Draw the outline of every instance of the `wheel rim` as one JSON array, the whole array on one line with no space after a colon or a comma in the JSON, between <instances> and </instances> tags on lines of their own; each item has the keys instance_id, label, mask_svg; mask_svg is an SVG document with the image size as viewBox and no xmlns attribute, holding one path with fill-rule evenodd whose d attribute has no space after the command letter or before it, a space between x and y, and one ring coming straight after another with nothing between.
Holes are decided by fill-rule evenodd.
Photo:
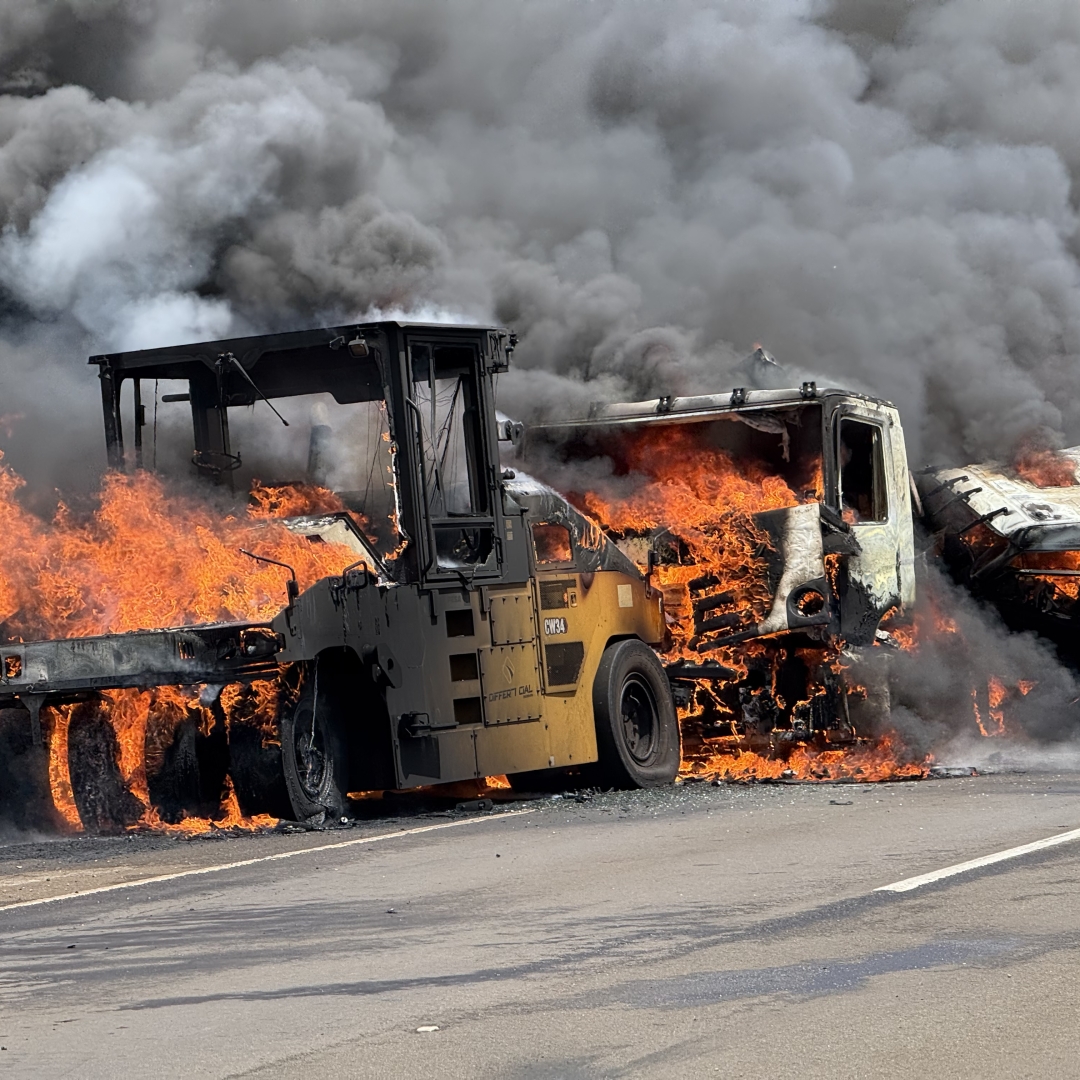
<instances>
[{"instance_id":1,"label":"wheel rim","mask_svg":"<svg viewBox=\"0 0 1080 1080\"><path fill-rule=\"evenodd\" d=\"M329 764L323 738L321 726L316 723L314 711L309 708L301 708L294 719L294 757L299 783L305 794L314 801L318 801L323 795L329 773Z\"/></svg>"},{"instance_id":2,"label":"wheel rim","mask_svg":"<svg viewBox=\"0 0 1080 1080\"><path fill-rule=\"evenodd\" d=\"M624 745L631 758L639 765L648 765L655 754L659 737L659 724L654 696L647 682L635 673L624 682L620 700L620 714Z\"/></svg>"}]
</instances>

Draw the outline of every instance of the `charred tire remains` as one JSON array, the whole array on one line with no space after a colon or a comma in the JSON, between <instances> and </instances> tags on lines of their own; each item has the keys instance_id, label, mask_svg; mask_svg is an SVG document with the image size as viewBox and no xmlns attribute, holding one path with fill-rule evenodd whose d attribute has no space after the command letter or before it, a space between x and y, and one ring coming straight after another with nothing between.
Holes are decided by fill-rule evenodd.
<instances>
[{"instance_id":1,"label":"charred tire remains","mask_svg":"<svg viewBox=\"0 0 1080 1080\"><path fill-rule=\"evenodd\" d=\"M89 833L106 834L119 833L141 820L145 809L143 803L127 788L120 770L120 752L116 734L106 712L107 706L101 698L93 698L77 705L71 716L67 737L69 774L73 798L84 828Z\"/></svg>"},{"instance_id":2,"label":"charred tire remains","mask_svg":"<svg viewBox=\"0 0 1080 1080\"><path fill-rule=\"evenodd\" d=\"M30 714L26 709L20 708L0 709L0 821L12 822L17 828L28 829L48 828L59 829L62 825L62 819L53 806L50 790L48 752L44 745L34 746Z\"/></svg>"},{"instance_id":3,"label":"charred tire remains","mask_svg":"<svg viewBox=\"0 0 1080 1080\"><path fill-rule=\"evenodd\" d=\"M266 814L279 818L292 819L293 814L284 774L277 719L271 732L259 722L260 703L258 689L251 684L239 688L236 699L229 711L228 736L229 771L241 813L246 816ZM296 702L296 690L283 678L277 681L275 692L277 696L276 716Z\"/></svg>"},{"instance_id":4,"label":"charred tire remains","mask_svg":"<svg viewBox=\"0 0 1080 1080\"><path fill-rule=\"evenodd\" d=\"M213 817L220 807L228 764L228 752L224 719L215 708L213 725L204 732L200 713L188 708L178 719L172 709L151 706L146 725L145 752L147 786L151 804L165 821L176 824L187 816Z\"/></svg>"},{"instance_id":5,"label":"charred tire remains","mask_svg":"<svg viewBox=\"0 0 1080 1080\"><path fill-rule=\"evenodd\" d=\"M680 758L678 723L665 672L653 651L638 640L625 640L611 645L605 650L594 681L593 698L599 759L596 767L601 784L624 788L654 787L671 783L677 774Z\"/></svg>"}]
</instances>

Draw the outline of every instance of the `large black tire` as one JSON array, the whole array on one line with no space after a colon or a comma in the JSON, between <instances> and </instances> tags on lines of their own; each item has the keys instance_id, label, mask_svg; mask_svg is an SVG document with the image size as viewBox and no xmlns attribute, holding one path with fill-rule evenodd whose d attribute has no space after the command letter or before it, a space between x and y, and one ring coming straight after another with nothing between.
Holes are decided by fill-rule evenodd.
<instances>
[{"instance_id":1,"label":"large black tire","mask_svg":"<svg viewBox=\"0 0 1080 1080\"><path fill-rule=\"evenodd\" d=\"M146 809L141 801L129 790L122 777L119 765L119 748L115 732L107 717L105 704L98 697L79 704L73 711L68 728L68 768L73 797L85 830L92 834L120 834L140 821Z\"/></svg>"},{"instance_id":2,"label":"large black tire","mask_svg":"<svg viewBox=\"0 0 1080 1080\"><path fill-rule=\"evenodd\" d=\"M283 772L278 722L275 716L273 739L256 714L258 697L252 686L241 686L227 711L228 769L241 813L248 817L265 814L280 819L292 819L292 810ZM278 681L278 713L294 699L284 682Z\"/></svg>"},{"instance_id":3,"label":"large black tire","mask_svg":"<svg viewBox=\"0 0 1080 1080\"><path fill-rule=\"evenodd\" d=\"M221 805L228 762L228 750L223 716L217 715L209 732L204 735L201 729L201 716L192 708L178 722L172 710L151 706L146 726L144 755L146 763L148 792L152 804L164 821L176 823L187 817L214 817Z\"/></svg>"},{"instance_id":4,"label":"large black tire","mask_svg":"<svg viewBox=\"0 0 1080 1080\"><path fill-rule=\"evenodd\" d=\"M248 817L265 814L281 819L291 819L292 809L283 774L280 747L275 744L263 746L263 733L256 728L234 723L229 732L229 771L241 813Z\"/></svg>"},{"instance_id":5,"label":"large black tire","mask_svg":"<svg viewBox=\"0 0 1080 1080\"><path fill-rule=\"evenodd\" d=\"M664 670L654 652L638 639L615 642L605 650L594 681L593 699L598 749L597 777L603 786L632 789L662 786L672 783L677 774L680 762L679 726L669 684Z\"/></svg>"},{"instance_id":6,"label":"large black tire","mask_svg":"<svg viewBox=\"0 0 1080 1080\"><path fill-rule=\"evenodd\" d=\"M320 687L319 666L312 664L294 706L282 710L280 717L280 733L282 764L286 788L295 820L318 824L344 816L347 810L348 772L347 749L341 728L341 716L332 687L334 680L325 678Z\"/></svg>"},{"instance_id":7,"label":"large black tire","mask_svg":"<svg viewBox=\"0 0 1080 1080\"><path fill-rule=\"evenodd\" d=\"M22 830L63 831L66 823L53 805L49 781L49 757L47 746L33 746L31 715L23 708L0 709L0 834L8 823Z\"/></svg>"}]
</instances>

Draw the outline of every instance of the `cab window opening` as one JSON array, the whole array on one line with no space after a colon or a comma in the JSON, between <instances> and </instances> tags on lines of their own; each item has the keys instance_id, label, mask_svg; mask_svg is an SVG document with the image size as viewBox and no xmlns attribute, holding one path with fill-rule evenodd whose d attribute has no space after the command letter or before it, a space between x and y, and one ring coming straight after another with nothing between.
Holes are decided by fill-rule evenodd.
<instances>
[{"instance_id":1,"label":"cab window opening","mask_svg":"<svg viewBox=\"0 0 1080 1080\"><path fill-rule=\"evenodd\" d=\"M419 419L422 453L421 469L429 510L433 518L443 518L482 515L487 513L487 493L484 478L481 428L479 421L479 403L474 374L475 357L471 350L415 343L411 348L413 393Z\"/></svg>"},{"instance_id":2,"label":"cab window opening","mask_svg":"<svg viewBox=\"0 0 1080 1080\"><path fill-rule=\"evenodd\" d=\"M569 529L565 526L557 523L539 522L533 524L531 529L537 566L565 564L573 561L573 553Z\"/></svg>"},{"instance_id":3,"label":"cab window opening","mask_svg":"<svg viewBox=\"0 0 1080 1080\"><path fill-rule=\"evenodd\" d=\"M839 429L839 459L841 510L843 516L849 523L886 521L889 516L884 479L884 467L881 429L876 425L845 417L841 419Z\"/></svg>"}]
</instances>

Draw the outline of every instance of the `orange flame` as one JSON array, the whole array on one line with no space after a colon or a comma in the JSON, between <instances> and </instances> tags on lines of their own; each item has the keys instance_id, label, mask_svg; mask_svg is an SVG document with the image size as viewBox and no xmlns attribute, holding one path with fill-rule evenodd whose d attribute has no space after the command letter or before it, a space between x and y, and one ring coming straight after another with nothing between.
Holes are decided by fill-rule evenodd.
<instances>
[{"instance_id":1,"label":"orange flame","mask_svg":"<svg viewBox=\"0 0 1080 1080\"><path fill-rule=\"evenodd\" d=\"M584 509L615 533L646 533L666 528L684 545L688 553L676 563L657 566L656 579L662 591L673 641L668 658L701 658L690 646L693 623L689 583L707 571L717 580L716 591L738 596L737 608L747 621L759 621L768 609L770 598L763 554L770 540L753 519L754 513L798 505L801 500L786 482L759 462L739 463L724 449L703 446L692 430L680 427L646 431L626 447L624 466L644 480L628 498L615 499L590 490L581 499ZM808 479L809 498L820 497L820 470Z\"/></svg>"},{"instance_id":2,"label":"orange flame","mask_svg":"<svg viewBox=\"0 0 1080 1080\"><path fill-rule=\"evenodd\" d=\"M820 459L808 461L789 484L765 461L737 459L724 449L705 445L690 425L642 431L620 449L620 466L640 479L631 496L621 499L591 491L580 497L581 506L618 535L665 532L678 543L677 559L659 565L654 573L662 591L671 640L665 658L701 660L695 645L691 582L707 577L718 604L709 614L724 616L744 628L762 620L772 603L766 560L771 541L752 515L824 498ZM696 734L694 722L706 706L720 716L732 716L731 708L723 703L718 687L699 684L692 705L679 710L683 729L682 777L689 779L834 779L875 780L926 775L926 760L908 761L888 736L873 746L817 749L804 745L768 756L747 750L738 737L704 737ZM740 645L723 646L711 654L745 678L750 659L772 663L772 673L767 692L783 705L778 689L779 658L762 643L752 640ZM786 703L799 710L827 691L812 673L839 669L839 648L831 646L797 651L810 674L804 701Z\"/></svg>"},{"instance_id":3,"label":"orange flame","mask_svg":"<svg viewBox=\"0 0 1080 1080\"><path fill-rule=\"evenodd\" d=\"M161 480L146 472L107 475L96 509L83 515L61 503L51 523L24 510L17 497L24 481L0 463L0 526L5 539L5 557L0 567L0 630L6 640L51 637L63 638L218 621L273 618L285 604L284 570L246 557L241 547L292 566L302 589L356 561L353 550L329 543L314 544L274 521L276 517L344 511L338 496L323 488L255 486L247 512L218 511L207 501L166 491ZM214 718L194 702L195 690L165 687L149 691L105 691L101 700L116 737L119 773L132 794L145 807L139 826L170 831L206 832L213 828L253 828L270 822L244 819L229 785L215 819L188 819L176 826L163 821L151 803L147 775L157 765L176 728L193 710L207 732ZM81 827L68 768L68 728L76 705L46 709L51 796L61 816L74 830ZM277 698L265 689L243 722L271 722ZM153 709L154 730L146 728Z\"/></svg>"},{"instance_id":4,"label":"orange flame","mask_svg":"<svg viewBox=\"0 0 1080 1080\"><path fill-rule=\"evenodd\" d=\"M1077 485L1076 464L1069 457L1057 451L1028 444L1019 450L1015 464L1015 469L1020 478L1039 488L1073 486Z\"/></svg>"},{"instance_id":5,"label":"orange flame","mask_svg":"<svg viewBox=\"0 0 1080 1080\"><path fill-rule=\"evenodd\" d=\"M709 780L716 782L745 782L765 780L783 780L811 782L834 782L838 780L869 782L923 778L929 771L930 759L906 760L890 735L886 734L875 745L819 750L809 746L797 746L787 758L762 755L734 747L726 749L719 745L707 756L683 764L681 774L684 779Z\"/></svg>"},{"instance_id":6,"label":"orange flame","mask_svg":"<svg viewBox=\"0 0 1080 1080\"><path fill-rule=\"evenodd\" d=\"M1060 570L1073 571L1080 571L1080 551L1069 550L1056 552L1028 552L1014 560L1013 565L1019 569L1056 571ZM1080 577L1053 573L1037 574L1024 575L1030 586L1048 590L1055 601L1074 601L1080 598Z\"/></svg>"}]
</instances>

